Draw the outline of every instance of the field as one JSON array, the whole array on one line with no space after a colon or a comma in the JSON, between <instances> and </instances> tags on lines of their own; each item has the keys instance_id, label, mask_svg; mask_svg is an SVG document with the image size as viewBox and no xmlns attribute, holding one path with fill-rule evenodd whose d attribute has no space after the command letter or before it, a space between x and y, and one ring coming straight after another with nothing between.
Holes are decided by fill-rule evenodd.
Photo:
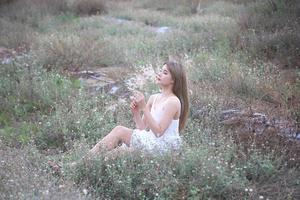
<instances>
[{"instance_id":1,"label":"field","mask_svg":"<svg viewBox=\"0 0 300 200\"><path fill-rule=\"evenodd\" d=\"M300 33L300 3L295 0L112 0L1 0L0 5L0 199L250 199L300 199ZM80 160L96 142L117 125L135 128L129 107L132 90L141 90L146 97L160 90L153 81L156 72L168 59L180 62L185 66L188 76L190 111L187 126L183 132L184 146L180 153L156 156L135 152L119 156L100 155L90 160ZM54 173L47 164L50 159L62 165L62 174ZM67 164L79 160L79 164L72 168Z\"/></svg>"}]
</instances>

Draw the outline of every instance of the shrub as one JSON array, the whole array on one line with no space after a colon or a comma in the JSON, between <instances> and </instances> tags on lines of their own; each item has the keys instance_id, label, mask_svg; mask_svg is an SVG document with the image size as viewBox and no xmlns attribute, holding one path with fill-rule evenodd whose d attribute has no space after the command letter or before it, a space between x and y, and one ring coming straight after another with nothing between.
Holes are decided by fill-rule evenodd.
<instances>
[{"instance_id":1,"label":"shrub","mask_svg":"<svg viewBox=\"0 0 300 200\"><path fill-rule=\"evenodd\" d=\"M28 24L33 27L38 27L39 25L39 20L43 19L45 16L50 15L61 14L59 13L67 12L68 8L67 9L67 4L65 0L14 0L14 1L4 6L0 6L0 16L5 17L10 19L10 21L17 21L19 22Z\"/></svg>"},{"instance_id":2,"label":"shrub","mask_svg":"<svg viewBox=\"0 0 300 200\"><path fill-rule=\"evenodd\" d=\"M4 18L0 18L0 28L1 26L0 33L1 37L0 38L0 46L3 46L7 48L16 48L25 44L27 47L34 39L35 33L33 29L29 26L20 22L10 21Z\"/></svg>"},{"instance_id":3,"label":"shrub","mask_svg":"<svg viewBox=\"0 0 300 200\"><path fill-rule=\"evenodd\" d=\"M35 54L40 64L49 69L55 69L59 71L65 70L67 69L72 70L76 70L84 68L89 68L97 66L106 66L117 63L122 62L121 58L116 59L113 52L115 47L111 45L109 41L104 40L101 36L94 32L88 30L77 33L67 33L69 32L59 33L57 32L50 35L46 35L43 37L39 38L37 42L33 46L32 52Z\"/></svg>"},{"instance_id":4,"label":"shrub","mask_svg":"<svg viewBox=\"0 0 300 200\"><path fill-rule=\"evenodd\" d=\"M76 0L72 6L74 8L72 8L77 15L90 15L103 14L107 12L107 8L104 0Z\"/></svg>"},{"instance_id":5,"label":"shrub","mask_svg":"<svg viewBox=\"0 0 300 200\"><path fill-rule=\"evenodd\" d=\"M29 113L39 110L43 112L51 110L55 102L64 101L68 98L72 89L72 83L60 75L48 73L40 67L23 59L21 60L16 60L9 64L2 64L0 73L1 79L0 83L1 85L0 95L1 101L1 110L10 113L14 113L15 116L23 116Z\"/></svg>"},{"instance_id":6,"label":"shrub","mask_svg":"<svg viewBox=\"0 0 300 200\"><path fill-rule=\"evenodd\" d=\"M298 61L299 49L294 45L299 43L299 27L297 18L299 10L299 3L295 0L287 1L275 0L273 1L257 1L247 6L247 11L241 15L239 22L241 31L238 47L242 48L246 51L250 49L250 53L262 59L271 61L278 60L282 66L294 68L298 66Z\"/></svg>"},{"instance_id":7,"label":"shrub","mask_svg":"<svg viewBox=\"0 0 300 200\"><path fill-rule=\"evenodd\" d=\"M211 152L204 148L198 150L194 149L185 151L181 156L172 154L170 155L154 157L150 155L141 154L141 152L137 152L114 159L108 159L103 156L87 161L82 162L74 171L75 173L70 172L71 177L79 184L85 183L90 190L92 194L98 197L110 199L121 198L139 199L150 198L177 199L199 197L206 198L215 197L222 198L238 196L242 189L241 187L236 187L235 182L239 179L241 186L245 183L233 174L235 173L226 170L226 164L215 165L223 158L212 156Z\"/></svg>"},{"instance_id":8,"label":"shrub","mask_svg":"<svg viewBox=\"0 0 300 200\"><path fill-rule=\"evenodd\" d=\"M0 139L3 141L4 145L10 146L13 147L20 147L28 144L35 138L37 129L35 125L31 123L25 122L22 123L18 125L18 127L14 128L16 127L5 126L5 128L1 129L0 130Z\"/></svg>"},{"instance_id":9,"label":"shrub","mask_svg":"<svg viewBox=\"0 0 300 200\"><path fill-rule=\"evenodd\" d=\"M246 6L242 4L237 4L236 2L228 1L214 1L209 5L200 10L201 15L219 15L227 17L231 17L235 19L236 19L242 14L240 13L246 12ZM200 4L201 6L201 3Z\"/></svg>"},{"instance_id":10,"label":"shrub","mask_svg":"<svg viewBox=\"0 0 300 200\"><path fill-rule=\"evenodd\" d=\"M94 144L101 138L112 130L112 128L116 126L116 122L114 116L114 112L106 108L108 101L113 101L107 96L102 94L96 97L92 98L85 93L80 94L73 98L69 98L68 104L63 105L57 104L55 107L55 112L50 115L42 117L38 123L39 131L38 135L35 139L36 144L40 149L55 148L59 148L64 151L68 150L72 146L74 141L85 137L89 142Z\"/></svg>"},{"instance_id":11,"label":"shrub","mask_svg":"<svg viewBox=\"0 0 300 200\"><path fill-rule=\"evenodd\" d=\"M150 9L161 11L168 12L175 15L188 15L195 14L198 12L199 4L203 5L202 6L207 4L208 1L201 0L203 1L195 0L187 0L183 1L179 0L160 0L162 1L154 0L146 0L142 1L138 1L137 4L142 7L147 9L151 8Z\"/></svg>"}]
</instances>

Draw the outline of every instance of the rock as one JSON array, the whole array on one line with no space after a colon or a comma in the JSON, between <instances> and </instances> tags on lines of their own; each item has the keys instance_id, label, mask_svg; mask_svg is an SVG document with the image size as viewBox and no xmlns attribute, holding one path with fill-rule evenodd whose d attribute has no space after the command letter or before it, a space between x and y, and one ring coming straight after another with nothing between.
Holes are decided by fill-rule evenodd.
<instances>
[{"instance_id":1,"label":"rock","mask_svg":"<svg viewBox=\"0 0 300 200\"><path fill-rule=\"evenodd\" d=\"M13 61L13 59L11 58L4 58L1 63L4 64L11 64Z\"/></svg>"},{"instance_id":2,"label":"rock","mask_svg":"<svg viewBox=\"0 0 300 200\"><path fill-rule=\"evenodd\" d=\"M234 116L236 116L236 115L241 113L240 110L232 109L228 110L226 110L221 112L221 117L220 115L221 120L226 120Z\"/></svg>"},{"instance_id":3,"label":"rock","mask_svg":"<svg viewBox=\"0 0 300 200\"><path fill-rule=\"evenodd\" d=\"M226 110L222 112L220 117L221 119L221 123L226 126L231 128L238 127L240 132L249 132L257 134L262 134L267 128L272 127L276 129L281 136L292 138L297 138L298 136L296 132L296 125L291 122L286 120L276 119L269 119L265 114L261 113L242 112L236 109L229 109L231 110Z\"/></svg>"},{"instance_id":4,"label":"rock","mask_svg":"<svg viewBox=\"0 0 300 200\"><path fill-rule=\"evenodd\" d=\"M296 139L299 140L300 140L300 132L296 133Z\"/></svg>"},{"instance_id":5,"label":"rock","mask_svg":"<svg viewBox=\"0 0 300 200\"><path fill-rule=\"evenodd\" d=\"M162 27L157 27L155 31L157 33L165 33L170 31L172 29L169 27L164 27L166 26Z\"/></svg>"},{"instance_id":6,"label":"rock","mask_svg":"<svg viewBox=\"0 0 300 200\"><path fill-rule=\"evenodd\" d=\"M13 56L12 50L2 47L0 47L0 59L9 58Z\"/></svg>"}]
</instances>

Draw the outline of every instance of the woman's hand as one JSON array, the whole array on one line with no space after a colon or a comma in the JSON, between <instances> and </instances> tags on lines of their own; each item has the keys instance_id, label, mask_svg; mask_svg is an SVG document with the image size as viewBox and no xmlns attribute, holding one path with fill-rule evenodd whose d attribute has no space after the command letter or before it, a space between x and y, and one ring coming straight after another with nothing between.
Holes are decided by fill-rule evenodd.
<instances>
[{"instance_id":1,"label":"woman's hand","mask_svg":"<svg viewBox=\"0 0 300 200\"><path fill-rule=\"evenodd\" d=\"M140 114L139 113L140 111L138 107L136 102L134 101L136 100L133 100L130 105L131 111L133 114L134 115Z\"/></svg>"},{"instance_id":2,"label":"woman's hand","mask_svg":"<svg viewBox=\"0 0 300 200\"><path fill-rule=\"evenodd\" d=\"M139 109L142 110L146 107L146 104L144 95L140 92L136 91L134 95L134 101Z\"/></svg>"}]
</instances>

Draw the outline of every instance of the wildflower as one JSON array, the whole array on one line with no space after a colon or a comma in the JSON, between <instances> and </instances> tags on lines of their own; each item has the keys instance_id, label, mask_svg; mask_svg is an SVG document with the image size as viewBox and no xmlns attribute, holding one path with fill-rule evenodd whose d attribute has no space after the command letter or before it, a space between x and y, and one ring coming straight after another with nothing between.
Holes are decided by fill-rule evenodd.
<instances>
[{"instance_id":1,"label":"wildflower","mask_svg":"<svg viewBox=\"0 0 300 200\"><path fill-rule=\"evenodd\" d=\"M87 189L83 189L84 196L85 195L87 195L88 191Z\"/></svg>"},{"instance_id":2,"label":"wildflower","mask_svg":"<svg viewBox=\"0 0 300 200\"><path fill-rule=\"evenodd\" d=\"M259 199L264 199L264 197L263 196L259 196Z\"/></svg>"}]
</instances>

